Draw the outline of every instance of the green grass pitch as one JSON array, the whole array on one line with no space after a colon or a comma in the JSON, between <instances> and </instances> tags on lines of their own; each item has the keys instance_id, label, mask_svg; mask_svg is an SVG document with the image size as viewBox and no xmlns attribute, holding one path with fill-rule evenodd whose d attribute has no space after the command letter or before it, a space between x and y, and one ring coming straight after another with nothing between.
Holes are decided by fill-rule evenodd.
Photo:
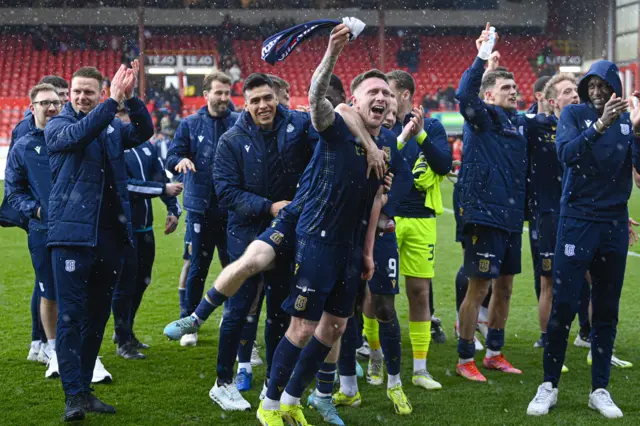
<instances>
[{"instance_id":1,"label":"green grass pitch","mask_svg":"<svg viewBox=\"0 0 640 426\"><path fill-rule=\"evenodd\" d=\"M403 333L402 380L415 412L406 418L395 415L383 387L371 387L362 379L359 383L364 402L360 408L339 409L346 425L511 425L530 424L599 425L606 419L586 407L590 389L590 371L586 362L587 350L569 345L566 363L570 370L562 379L558 405L548 416L538 419L526 416L526 408L542 378L542 351L532 348L539 332L527 234L523 239L523 273L516 277L506 335L505 353L510 361L525 373L519 376L487 371L488 384L469 383L455 375L456 345L452 335L455 313L454 277L461 263L461 249L454 241L454 218L449 212L438 218L438 236L435 287L436 315L443 320L448 338L444 345L432 344L428 359L429 370L444 386L442 391L429 392L416 388L410 383L412 365L406 297L401 292L397 302ZM226 413L210 400L208 392L215 380L219 311L204 325L197 348L181 348L177 342L169 342L162 334L163 326L178 316L177 287L182 261L184 219L175 235L164 236L161 229L164 220L156 220L157 250L152 282L145 296L136 321L136 332L141 340L150 344L146 360L127 361L115 356L115 346L109 338L113 331L113 320L109 322L101 352L105 366L115 376L112 385L95 385L97 396L117 407L116 416L88 415L85 424L122 425L256 425L255 413ZM0 425L46 425L59 423L64 405L60 381L44 379L45 366L26 361L30 337L30 300L34 279L25 234L14 228L0 230L0 317L2 321L0 328ZM639 299L640 257L629 256L622 296L617 344L617 355L636 364L632 370L612 369L610 391L626 416L615 424L640 425L640 406L636 400L638 393L637 372L640 368L640 357L638 352L640 313L637 303ZM254 372L254 389L245 396L256 408L265 367L258 367ZM640 218L640 196L635 188L630 207L631 215ZM445 205L450 208L452 184L445 180L442 185ZM324 423L316 413L307 410L309 422L318 425ZM164 206L157 200L154 204L157 219L163 218ZM206 285L211 284L220 269L216 261ZM577 331L574 326L570 338L571 344Z\"/></svg>"}]
</instances>

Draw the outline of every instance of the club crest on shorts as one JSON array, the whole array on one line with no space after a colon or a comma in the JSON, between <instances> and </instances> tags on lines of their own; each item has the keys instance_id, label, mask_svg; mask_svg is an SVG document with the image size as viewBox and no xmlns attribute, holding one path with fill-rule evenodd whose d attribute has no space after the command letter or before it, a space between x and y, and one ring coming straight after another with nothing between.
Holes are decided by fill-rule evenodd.
<instances>
[{"instance_id":1,"label":"club crest on shorts","mask_svg":"<svg viewBox=\"0 0 640 426\"><path fill-rule=\"evenodd\" d=\"M196 233L200 233L201 229L201 225L198 223L194 223L194 232Z\"/></svg>"},{"instance_id":2,"label":"club crest on shorts","mask_svg":"<svg viewBox=\"0 0 640 426\"><path fill-rule=\"evenodd\" d=\"M479 271L483 273L489 272L490 266L490 261L486 259L481 259L479 262Z\"/></svg>"},{"instance_id":3,"label":"club crest on shorts","mask_svg":"<svg viewBox=\"0 0 640 426\"><path fill-rule=\"evenodd\" d=\"M567 244L566 243L564 252L566 256L571 257L575 255L575 245L569 244Z\"/></svg>"},{"instance_id":4,"label":"club crest on shorts","mask_svg":"<svg viewBox=\"0 0 640 426\"><path fill-rule=\"evenodd\" d=\"M294 306L297 311L304 311L306 308L308 298L304 296L300 295L298 295L296 300Z\"/></svg>"},{"instance_id":5,"label":"club crest on shorts","mask_svg":"<svg viewBox=\"0 0 640 426\"><path fill-rule=\"evenodd\" d=\"M551 271L552 265L552 259L543 259L542 262L542 270L545 271Z\"/></svg>"},{"instance_id":6,"label":"club crest on shorts","mask_svg":"<svg viewBox=\"0 0 640 426\"><path fill-rule=\"evenodd\" d=\"M75 260L67 259L69 260L65 260L65 269L67 272L71 272L75 271L76 265Z\"/></svg>"},{"instance_id":7,"label":"club crest on shorts","mask_svg":"<svg viewBox=\"0 0 640 426\"><path fill-rule=\"evenodd\" d=\"M115 131L114 127L113 127L110 125L109 124L106 130L106 133L109 134L113 133Z\"/></svg>"},{"instance_id":8,"label":"club crest on shorts","mask_svg":"<svg viewBox=\"0 0 640 426\"><path fill-rule=\"evenodd\" d=\"M282 243L284 236L281 232L277 231L276 231L270 236L270 240L273 241L274 244L279 245Z\"/></svg>"},{"instance_id":9,"label":"club crest on shorts","mask_svg":"<svg viewBox=\"0 0 640 426\"><path fill-rule=\"evenodd\" d=\"M397 283L395 279L393 279L391 280L392 286L392 288L396 289L395 288Z\"/></svg>"},{"instance_id":10,"label":"club crest on shorts","mask_svg":"<svg viewBox=\"0 0 640 426\"><path fill-rule=\"evenodd\" d=\"M475 235L473 235L472 238L472 244L475 245L477 243L478 237Z\"/></svg>"},{"instance_id":11,"label":"club crest on shorts","mask_svg":"<svg viewBox=\"0 0 640 426\"><path fill-rule=\"evenodd\" d=\"M287 129L286 128L287 133L291 133L296 130L295 129L295 128L292 123L288 124Z\"/></svg>"},{"instance_id":12,"label":"club crest on shorts","mask_svg":"<svg viewBox=\"0 0 640 426\"><path fill-rule=\"evenodd\" d=\"M629 135L630 131L630 127L629 124L621 123L621 131L623 135Z\"/></svg>"},{"instance_id":13,"label":"club crest on shorts","mask_svg":"<svg viewBox=\"0 0 640 426\"><path fill-rule=\"evenodd\" d=\"M294 275L297 275L297 273L299 269L299 263L296 263L295 266L294 271Z\"/></svg>"}]
</instances>

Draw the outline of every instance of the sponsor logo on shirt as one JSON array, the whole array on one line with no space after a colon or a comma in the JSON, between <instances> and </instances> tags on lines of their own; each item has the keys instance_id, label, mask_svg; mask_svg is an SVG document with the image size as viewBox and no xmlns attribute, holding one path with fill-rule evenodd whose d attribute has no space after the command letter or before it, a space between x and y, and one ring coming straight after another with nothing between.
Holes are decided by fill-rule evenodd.
<instances>
[{"instance_id":1,"label":"sponsor logo on shirt","mask_svg":"<svg viewBox=\"0 0 640 426\"><path fill-rule=\"evenodd\" d=\"M109 134L113 133L115 129L110 125L109 124L106 130L107 134Z\"/></svg>"},{"instance_id":2,"label":"sponsor logo on shirt","mask_svg":"<svg viewBox=\"0 0 640 426\"><path fill-rule=\"evenodd\" d=\"M152 155L151 152L148 147L143 147L142 149L144 153L148 156L151 156Z\"/></svg>"}]
</instances>

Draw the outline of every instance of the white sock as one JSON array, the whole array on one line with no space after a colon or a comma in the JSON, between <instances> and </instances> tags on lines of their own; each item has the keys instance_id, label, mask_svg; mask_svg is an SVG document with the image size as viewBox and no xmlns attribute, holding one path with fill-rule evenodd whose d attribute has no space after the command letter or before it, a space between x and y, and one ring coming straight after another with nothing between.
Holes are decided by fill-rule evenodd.
<instances>
[{"instance_id":1,"label":"white sock","mask_svg":"<svg viewBox=\"0 0 640 426\"><path fill-rule=\"evenodd\" d=\"M50 351L55 351L56 341L56 339L48 339L48 346Z\"/></svg>"},{"instance_id":2,"label":"white sock","mask_svg":"<svg viewBox=\"0 0 640 426\"><path fill-rule=\"evenodd\" d=\"M481 306L479 310L478 321L481 322L488 322L488 308L486 308L483 306Z\"/></svg>"},{"instance_id":3,"label":"white sock","mask_svg":"<svg viewBox=\"0 0 640 426\"><path fill-rule=\"evenodd\" d=\"M340 389L346 396L351 397L355 396L358 392L358 388L357 379L356 375L350 376L344 376L340 375Z\"/></svg>"},{"instance_id":4,"label":"white sock","mask_svg":"<svg viewBox=\"0 0 640 426\"><path fill-rule=\"evenodd\" d=\"M315 392L318 397L323 398L328 398L332 396L331 393L326 394L318 391L318 389L316 389Z\"/></svg>"},{"instance_id":5,"label":"white sock","mask_svg":"<svg viewBox=\"0 0 640 426\"><path fill-rule=\"evenodd\" d=\"M487 348L485 357L487 358L491 358L495 356L497 356L501 354L501 351L493 351Z\"/></svg>"},{"instance_id":6,"label":"white sock","mask_svg":"<svg viewBox=\"0 0 640 426\"><path fill-rule=\"evenodd\" d=\"M422 370L427 370L427 360L425 359L418 359L414 358L413 361L413 371L416 372Z\"/></svg>"},{"instance_id":7,"label":"white sock","mask_svg":"<svg viewBox=\"0 0 640 426\"><path fill-rule=\"evenodd\" d=\"M473 358L465 359L460 358L459 360L459 364L465 364L469 362L474 361L474 359Z\"/></svg>"},{"instance_id":8,"label":"white sock","mask_svg":"<svg viewBox=\"0 0 640 426\"><path fill-rule=\"evenodd\" d=\"M31 349L35 350L39 350L40 346L41 346L41 342L40 340L36 340L31 342Z\"/></svg>"},{"instance_id":9,"label":"white sock","mask_svg":"<svg viewBox=\"0 0 640 426\"><path fill-rule=\"evenodd\" d=\"M300 398L289 395L285 390L282 395L280 400L281 404L291 406L295 406L299 404L300 402Z\"/></svg>"},{"instance_id":10,"label":"white sock","mask_svg":"<svg viewBox=\"0 0 640 426\"><path fill-rule=\"evenodd\" d=\"M394 375L392 375L388 374L388 389L389 389L397 385L401 385L401 383L400 374Z\"/></svg>"},{"instance_id":11,"label":"white sock","mask_svg":"<svg viewBox=\"0 0 640 426\"><path fill-rule=\"evenodd\" d=\"M374 361L382 361L383 359L383 354L382 349L379 349L375 350L370 350L370 358Z\"/></svg>"},{"instance_id":12,"label":"white sock","mask_svg":"<svg viewBox=\"0 0 640 426\"><path fill-rule=\"evenodd\" d=\"M247 373L252 374L252 367L250 362L239 362L238 365L237 373L241 373L240 372L241 369L245 369Z\"/></svg>"},{"instance_id":13,"label":"white sock","mask_svg":"<svg viewBox=\"0 0 640 426\"><path fill-rule=\"evenodd\" d=\"M268 410L280 410L280 401L276 400L273 400L267 397L266 396L262 403L263 409Z\"/></svg>"}]
</instances>

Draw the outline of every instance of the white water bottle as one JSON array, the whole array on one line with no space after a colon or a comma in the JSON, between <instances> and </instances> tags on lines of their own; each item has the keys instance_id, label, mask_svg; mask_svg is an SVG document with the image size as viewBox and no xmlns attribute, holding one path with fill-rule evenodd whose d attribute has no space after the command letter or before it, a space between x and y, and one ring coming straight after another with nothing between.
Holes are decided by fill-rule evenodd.
<instances>
[{"instance_id":1,"label":"white water bottle","mask_svg":"<svg viewBox=\"0 0 640 426\"><path fill-rule=\"evenodd\" d=\"M484 60L488 60L492 52L496 39L496 34L495 27L491 26L489 32L489 36L488 41L484 41L481 46L478 52L478 57Z\"/></svg>"}]
</instances>

